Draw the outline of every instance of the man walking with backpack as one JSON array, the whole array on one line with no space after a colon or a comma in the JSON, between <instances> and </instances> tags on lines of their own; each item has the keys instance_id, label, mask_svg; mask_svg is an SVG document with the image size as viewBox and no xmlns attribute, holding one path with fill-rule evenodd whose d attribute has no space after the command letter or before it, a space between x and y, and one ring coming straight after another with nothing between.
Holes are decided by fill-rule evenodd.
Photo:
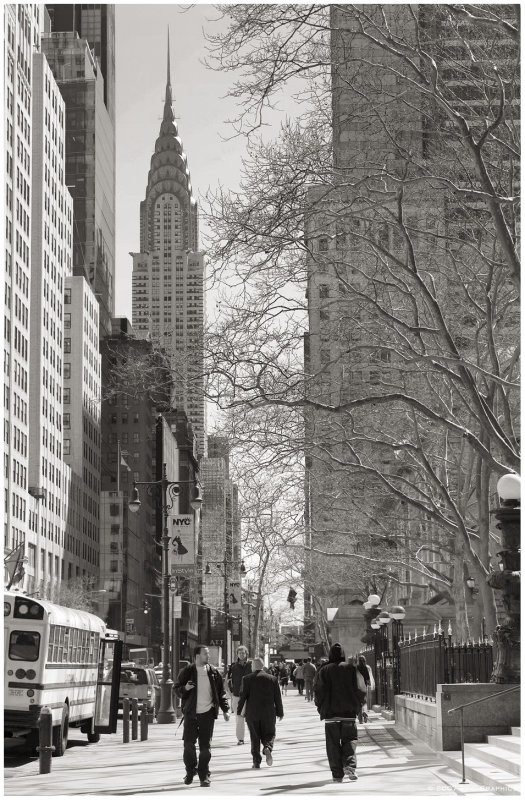
<instances>
[{"instance_id":1,"label":"man walking with backpack","mask_svg":"<svg viewBox=\"0 0 525 800\"><path fill-rule=\"evenodd\" d=\"M183 731L184 750L183 758L186 769L184 784L192 784L194 776L198 774L201 787L210 787L209 765L211 756L210 745L215 721L221 708L225 721L229 720L229 706L226 698L222 677L217 669L209 664L209 649L205 646L199 645L194 648L194 662L180 671L175 684L175 691L181 701L184 724ZM199 757L197 762L196 745L197 739L199 744Z\"/></svg>"},{"instance_id":2,"label":"man walking with backpack","mask_svg":"<svg viewBox=\"0 0 525 800\"><path fill-rule=\"evenodd\" d=\"M356 720L366 699L366 686L363 678L353 663L346 662L344 650L339 643L334 643L330 649L328 663L320 668L314 688L315 703L321 718L325 720L325 735L327 755L334 782L342 783L345 774L351 782L357 780L356 767L356 754L357 732Z\"/></svg>"}]
</instances>

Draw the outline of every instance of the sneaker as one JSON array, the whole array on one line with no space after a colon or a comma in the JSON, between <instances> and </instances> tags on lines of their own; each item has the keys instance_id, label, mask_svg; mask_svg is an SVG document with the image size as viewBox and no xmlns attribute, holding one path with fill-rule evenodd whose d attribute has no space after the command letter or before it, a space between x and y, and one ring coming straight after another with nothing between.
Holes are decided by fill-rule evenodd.
<instances>
[{"instance_id":1,"label":"sneaker","mask_svg":"<svg viewBox=\"0 0 525 800\"><path fill-rule=\"evenodd\" d=\"M356 781L358 778L357 773L356 775L355 769L351 768L345 768L344 771L346 776L348 777L349 781Z\"/></svg>"},{"instance_id":2,"label":"sneaker","mask_svg":"<svg viewBox=\"0 0 525 800\"><path fill-rule=\"evenodd\" d=\"M333 782L337 783L341 783L343 782L343 778L335 778L334 776L333 781Z\"/></svg>"},{"instance_id":3,"label":"sneaker","mask_svg":"<svg viewBox=\"0 0 525 800\"><path fill-rule=\"evenodd\" d=\"M237 745L242 745L244 744L244 740L243 739L239 739L237 743Z\"/></svg>"},{"instance_id":4,"label":"sneaker","mask_svg":"<svg viewBox=\"0 0 525 800\"><path fill-rule=\"evenodd\" d=\"M209 778L207 778L205 779L200 781L200 786L203 787L209 787L211 784L211 782Z\"/></svg>"},{"instance_id":5,"label":"sneaker","mask_svg":"<svg viewBox=\"0 0 525 800\"><path fill-rule=\"evenodd\" d=\"M184 784L186 785L190 785L193 781L195 773L187 773L184 778Z\"/></svg>"},{"instance_id":6,"label":"sneaker","mask_svg":"<svg viewBox=\"0 0 525 800\"><path fill-rule=\"evenodd\" d=\"M260 764L254 762L252 766L252 769L260 769Z\"/></svg>"},{"instance_id":7,"label":"sneaker","mask_svg":"<svg viewBox=\"0 0 525 800\"><path fill-rule=\"evenodd\" d=\"M270 766L273 764L273 760L270 748L264 746L263 751L263 755L265 755L267 765Z\"/></svg>"}]
</instances>

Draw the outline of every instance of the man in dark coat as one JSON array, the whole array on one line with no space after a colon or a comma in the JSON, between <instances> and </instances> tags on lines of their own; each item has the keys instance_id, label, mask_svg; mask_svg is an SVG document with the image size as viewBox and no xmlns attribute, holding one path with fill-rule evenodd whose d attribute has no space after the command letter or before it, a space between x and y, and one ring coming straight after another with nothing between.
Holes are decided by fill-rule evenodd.
<instances>
[{"instance_id":1,"label":"man in dark coat","mask_svg":"<svg viewBox=\"0 0 525 800\"><path fill-rule=\"evenodd\" d=\"M351 781L357 780L356 767L356 754L357 732L356 719L366 698L366 687L363 678L354 664L346 662L343 649L339 643L334 643L330 649L328 663L320 668L314 688L314 699L321 718L325 720L326 751L334 782L342 782L345 774Z\"/></svg>"},{"instance_id":2,"label":"man in dark coat","mask_svg":"<svg viewBox=\"0 0 525 800\"><path fill-rule=\"evenodd\" d=\"M209 649L201 644L194 648L195 661L180 671L174 688L181 701L184 722L183 733L184 749L183 756L186 772L184 783L188 785L192 783L194 776L198 773L201 787L210 786L209 764L211 756L210 745L215 721L221 708L225 721L229 720L229 706L226 698L222 677L217 669L209 664ZM197 763L196 746L197 738L199 743L199 758Z\"/></svg>"},{"instance_id":3,"label":"man in dark coat","mask_svg":"<svg viewBox=\"0 0 525 800\"><path fill-rule=\"evenodd\" d=\"M245 718L250 732L251 748L254 769L259 769L262 760L261 753L261 743L263 747L262 753L266 758L266 762L270 767L273 762L272 752L276 733L276 717L282 720L284 713L278 679L263 670L263 661L259 658L253 658L253 672L244 677L237 711L239 715L246 704Z\"/></svg>"}]
</instances>

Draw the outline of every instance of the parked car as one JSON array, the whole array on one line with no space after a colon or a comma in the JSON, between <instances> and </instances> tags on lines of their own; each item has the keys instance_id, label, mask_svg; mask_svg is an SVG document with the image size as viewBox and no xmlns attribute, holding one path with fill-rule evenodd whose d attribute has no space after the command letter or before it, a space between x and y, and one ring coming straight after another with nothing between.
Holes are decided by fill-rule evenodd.
<instances>
[{"instance_id":1,"label":"parked car","mask_svg":"<svg viewBox=\"0 0 525 800\"><path fill-rule=\"evenodd\" d=\"M160 686L159 681L154 669L150 667L140 666L131 662L121 664L120 684L119 695L119 708L123 708L123 699L126 697L131 698L137 698L140 704L145 703L148 709L150 721L155 718L160 707Z\"/></svg>"}]
</instances>

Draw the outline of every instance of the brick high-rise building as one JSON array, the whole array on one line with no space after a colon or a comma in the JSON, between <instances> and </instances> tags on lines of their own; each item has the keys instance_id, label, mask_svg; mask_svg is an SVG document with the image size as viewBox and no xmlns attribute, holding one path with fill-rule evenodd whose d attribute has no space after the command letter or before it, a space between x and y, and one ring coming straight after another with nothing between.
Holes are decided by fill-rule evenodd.
<instances>
[{"instance_id":1,"label":"brick high-rise building","mask_svg":"<svg viewBox=\"0 0 525 800\"><path fill-rule=\"evenodd\" d=\"M483 349L475 347L477 276L499 247L473 162L453 113L465 119L465 129L484 131L485 121L496 120L499 96L491 77L491 64L498 64L507 81L503 146L495 149L488 167L497 194L518 194L512 150L518 138L519 76L512 73L519 49L503 25L489 28L460 15L452 24L443 6L373 5L363 6L330 6L334 182L311 188L304 232L309 247L308 290L309 332L304 342L309 396L331 407L387 393L413 396L432 405L434 388L418 360L418 347L409 337L422 325L422 351L445 354L446 344L424 338L438 327L424 302L404 302L403 288L411 297L411 277L400 268L412 259L435 293L459 357L474 363ZM422 485L423 466L419 472L388 440L408 443L413 427L398 405L364 404L349 414L307 409L306 520L310 544L366 556L353 581L343 580L335 560L317 557L310 567L305 594L306 616L326 617L326 610L366 600L377 555L378 585L388 587L388 602L425 603L439 596L443 585L432 579L433 570L448 581L453 573L453 547L442 547L448 536L436 517L411 506L384 488L390 477L415 497ZM422 435L428 452L447 453L447 479L455 486L466 485L459 458L456 474L452 465L461 447L461 438L438 428ZM430 56L421 58L422 75L433 57L438 88L435 98L403 56L418 45ZM409 562L410 541L421 543L418 568L399 566L388 571L389 551L402 563ZM512 6L493 6L502 14L513 18ZM383 46L382 30L392 37L391 46ZM505 211L510 229L513 225L510 205ZM402 330L411 342L405 349ZM388 407L391 415L385 425L384 413ZM477 335L487 327L482 318ZM476 430L475 412L470 425Z\"/></svg>"}]
</instances>

